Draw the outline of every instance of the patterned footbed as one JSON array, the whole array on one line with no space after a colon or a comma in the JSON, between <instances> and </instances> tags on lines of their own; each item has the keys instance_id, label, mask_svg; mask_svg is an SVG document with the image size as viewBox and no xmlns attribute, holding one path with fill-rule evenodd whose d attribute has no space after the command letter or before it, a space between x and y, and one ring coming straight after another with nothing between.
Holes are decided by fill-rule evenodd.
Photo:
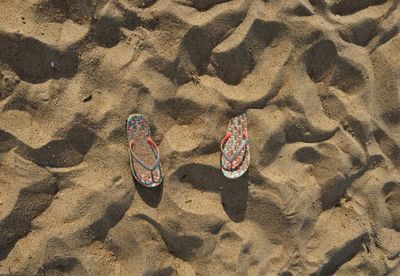
<instances>
[{"instance_id":1,"label":"patterned footbed","mask_svg":"<svg viewBox=\"0 0 400 276\"><path fill-rule=\"evenodd\" d=\"M248 134L247 129L247 118L245 114L243 114L238 116L231 119L228 126L228 132L231 132L232 134L223 146L223 149L227 156L233 158L234 154L239 150L242 144L246 141L245 145L241 151L236 157L232 163L221 153L221 168L224 175L228 178L237 178L243 175L247 170L249 166L250 160L250 147L247 138L243 137L243 130Z\"/></svg>"},{"instance_id":2,"label":"patterned footbed","mask_svg":"<svg viewBox=\"0 0 400 276\"><path fill-rule=\"evenodd\" d=\"M138 157L141 158L140 152L141 153L145 152L147 156L152 155L155 157L151 161L153 164L156 160L156 152L149 144L146 139L146 138L151 136L149 124L146 118L141 114L133 114L128 117L126 124L128 139L129 146L131 146L131 140L133 139L135 146L135 148L139 149L139 153L133 150ZM161 163L152 171L148 170L142 166L134 159L129 150L129 155L132 173L135 180L144 186L149 187L157 187L162 181L163 175L162 170ZM145 162L146 164L151 165L150 162Z\"/></svg>"}]
</instances>

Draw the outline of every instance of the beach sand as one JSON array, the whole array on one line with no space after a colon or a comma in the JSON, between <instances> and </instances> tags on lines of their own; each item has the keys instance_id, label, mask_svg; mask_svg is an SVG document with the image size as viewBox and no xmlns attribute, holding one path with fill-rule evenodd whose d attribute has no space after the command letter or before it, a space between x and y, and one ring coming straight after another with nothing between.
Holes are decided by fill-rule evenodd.
<instances>
[{"instance_id":1,"label":"beach sand","mask_svg":"<svg viewBox=\"0 0 400 276\"><path fill-rule=\"evenodd\" d=\"M0 275L331 275L400 275L400 9L398 0L252 0L69 0L1 0L0 10ZM150 190L134 184L129 167L125 121L130 113L142 113L150 120L153 140L159 145L165 178L161 188ZM225 179L219 168L219 142L224 137L229 119L243 112L247 113L251 153L251 165L247 174L236 180Z\"/></svg>"}]
</instances>

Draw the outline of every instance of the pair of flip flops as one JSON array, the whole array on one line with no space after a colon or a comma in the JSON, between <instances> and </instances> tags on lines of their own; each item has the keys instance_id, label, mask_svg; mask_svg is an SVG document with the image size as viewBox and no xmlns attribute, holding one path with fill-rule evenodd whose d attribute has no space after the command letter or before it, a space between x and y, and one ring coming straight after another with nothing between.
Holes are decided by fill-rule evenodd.
<instances>
[{"instance_id":1,"label":"pair of flip flops","mask_svg":"<svg viewBox=\"0 0 400 276\"><path fill-rule=\"evenodd\" d=\"M134 114L129 116L126 122L126 127L128 136L129 148L129 157L132 174L136 181L146 187L153 188L159 186L163 179L163 173L160 158L160 154L157 146L151 138L151 134L149 124L146 118L141 114ZM242 176L248 170L250 159L250 150L247 129L247 118L244 113L230 120L227 133L221 142L221 170L226 177L232 179Z\"/></svg>"}]
</instances>

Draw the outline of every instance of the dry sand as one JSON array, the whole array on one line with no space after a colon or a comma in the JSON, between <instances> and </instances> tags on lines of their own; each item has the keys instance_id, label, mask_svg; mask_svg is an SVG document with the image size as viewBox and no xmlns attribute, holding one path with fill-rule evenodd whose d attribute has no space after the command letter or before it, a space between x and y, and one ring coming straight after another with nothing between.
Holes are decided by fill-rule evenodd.
<instances>
[{"instance_id":1,"label":"dry sand","mask_svg":"<svg viewBox=\"0 0 400 276\"><path fill-rule=\"evenodd\" d=\"M251 1L235 0L0 0L0 275L227 275L400 275L400 10L398 0L257 0ZM163 188L151 191L134 185L130 174L124 121L129 113L144 113L151 122L154 139L160 146L165 177ZM242 112L248 115L252 159L249 174L235 181L225 180L219 169L219 141L224 135L229 118Z\"/></svg>"}]
</instances>

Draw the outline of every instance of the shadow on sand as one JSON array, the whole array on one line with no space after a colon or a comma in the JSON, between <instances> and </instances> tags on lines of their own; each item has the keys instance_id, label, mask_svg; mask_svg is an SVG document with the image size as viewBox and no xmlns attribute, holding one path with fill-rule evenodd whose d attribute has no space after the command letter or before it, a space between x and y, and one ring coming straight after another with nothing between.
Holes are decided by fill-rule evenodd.
<instances>
[{"instance_id":1,"label":"shadow on sand","mask_svg":"<svg viewBox=\"0 0 400 276\"><path fill-rule=\"evenodd\" d=\"M249 178L248 173L237 179L228 179L224 177L220 170L208 165L198 164L189 164L181 167L172 175L181 181L179 182L189 183L196 189L203 191L207 191L220 192L222 205L226 213L231 220L235 222L240 222L244 220L246 215L248 195L248 188Z\"/></svg>"},{"instance_id":2,"label":"shadow on sand","mask_svg":"<svg viewBox=\"0 0 400 276\"><path fill-rule=\"evenodd\" d=\"M153 208L156 208L159 204L161 202L163 190L164 181L158 186L154 188L149 188L145 187L137 182L138 181L134 180L133 179L136 190L143 201L149 206Z\"/></svg>"}]
</instances>

